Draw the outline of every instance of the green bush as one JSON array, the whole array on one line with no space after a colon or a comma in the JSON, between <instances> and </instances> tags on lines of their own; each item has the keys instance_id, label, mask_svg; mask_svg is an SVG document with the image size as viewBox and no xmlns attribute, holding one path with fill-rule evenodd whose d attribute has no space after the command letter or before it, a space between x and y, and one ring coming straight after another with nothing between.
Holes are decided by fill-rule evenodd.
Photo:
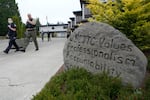
<instances>
[{"instance_id":1,"label":"green bush","mask_svg":"<svg viewBox=\"0 0 150 100\"><path fill-rule=\"evenodd\" d=\"M150 54L148 57L147 55L148 62L147 71L150 72Z\"/></svg>"},{"instance_id":2,"label":"green bush","mask_svg":"<svg viewBox=\"0 0 150 100\"><path fill-rule=\"evenodd\" d=\"M128 86L124 87L121 83L120 79L116 77L115 78L113 77L108 76L106 73L101 74L97 74L95 75L83 69L72 69L57 75L53 77L52 78L46 85L42 90L42 91L35 96L34 96L33 100L130 100L135 100L132 98L137 98L137 100L142 98L141 93L136 92L132 87Z\"/></svg>"},{"instance_id":3,"label":"green bush","mask_svg":"<svg viewBox=\"0 0 150 100\"><path fill-rule=\"evenodd\" d=\"M137 46L141 49L143 50L148 49L150 49L150 39L149 41L150 35L150 12L149 14L150 6L150 0L116 0L112 2L112 0L108 0L108 2L106 3L102 3L98 1L100 0L88 0L89 2L88 8L89 8L93 15L93 18L89 19L92 21L98 21L110 24L111 25L122 32L127 35L128 38L132 40L135 44Z\"/></svg>"},{"instance_id":4,"label":"green bush","mask_svg":"<svg viewBox=\"0 0 150 100\"><path fill-rule=\"evenodd\" d=\"M148 75L146 81L145 82L145 86L143 90L143 100L150 100L150 75Z\"/></svg>"},{"instance_id":5,"label":"green bush","mask_svg":"<svg viewBox=\"0 0 150 100\"><path fill-rule=\"evenodd\" d=\"M18 16L16 15L12 17L15 24L16 24L17 28L17 38L23 38L24 36L25 29L25 25L21 22L21 18Z\"/></svg>"}]
</instances>

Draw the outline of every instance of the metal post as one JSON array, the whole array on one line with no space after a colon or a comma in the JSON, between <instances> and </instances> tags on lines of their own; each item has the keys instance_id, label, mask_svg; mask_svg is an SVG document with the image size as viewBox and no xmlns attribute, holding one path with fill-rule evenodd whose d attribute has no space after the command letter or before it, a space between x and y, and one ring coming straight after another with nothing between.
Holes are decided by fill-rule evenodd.
<instances>
[{"instance_id":1,"label":"metal post","mask_svg":"<svg viewBox=\"0 0 150 100\"><path fill-rule=\"evenodd\" d=\"M82 4L82 20L86 19L85 18L85 4Z\"/></svg>"}]
</instances>

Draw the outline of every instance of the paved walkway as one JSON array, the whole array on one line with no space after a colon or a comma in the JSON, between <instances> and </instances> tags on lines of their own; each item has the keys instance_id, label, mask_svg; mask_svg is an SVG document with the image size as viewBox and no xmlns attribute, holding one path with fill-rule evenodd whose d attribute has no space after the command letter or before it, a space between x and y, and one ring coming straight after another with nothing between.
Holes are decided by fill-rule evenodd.
<instances>
[{"instance_id":1,"label":"paved walkway","mask_svg":"<svg viewBox=\"0 0 150 100\"><path fill-rule=\"evenodd\" d=\"M40 49L39 51L35 51L35 48L33 43L30 43L25 53L19 52L14 52L14 50L10 50L12 51L8 54L4 54L3 51L6 48L8 40L0 40L0 100L29 100L33 97L31 96L34 95L41 90L44 86L55 73L56 73L63 63L63 49L66 39L58 38L53 38L52 41L48 42L47 41L43 42L41 42L41 39L38 40Z\"/></svg>"}]
</instances>

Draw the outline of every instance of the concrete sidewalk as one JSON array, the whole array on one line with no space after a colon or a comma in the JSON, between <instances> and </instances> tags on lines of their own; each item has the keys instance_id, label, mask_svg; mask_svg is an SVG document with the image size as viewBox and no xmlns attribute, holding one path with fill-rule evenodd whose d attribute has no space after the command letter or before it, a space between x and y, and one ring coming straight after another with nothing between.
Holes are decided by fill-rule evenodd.
<instances>
[{"instance_id":1,"label":"concrete sidewalk","mask_svg":"<svg viewBox=\"0 0 150 100\"><path fill-rule=\"evenodd\" d=\"M11 50L9 54L4 54L3 51L6 47L8 43L8 40L0 40L0 100L30 100L32 97L34 95L41 90L44 86L55 73L56 73L63 63L63 49L66 39L59 38L55 38L51 40L53 41L47 42L48 41L42 42L41 42L40 38L39 41L38 39L40 51L35 51L35 48L33 42L29 45L25 53L19 52L14 52L14 50Z\"/></svg>"}]
</instances>

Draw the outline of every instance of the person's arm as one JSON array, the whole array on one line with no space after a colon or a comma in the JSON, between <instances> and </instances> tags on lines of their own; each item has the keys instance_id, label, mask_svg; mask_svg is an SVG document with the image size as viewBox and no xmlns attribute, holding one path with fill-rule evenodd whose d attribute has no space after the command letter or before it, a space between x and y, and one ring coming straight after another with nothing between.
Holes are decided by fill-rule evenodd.
<instances>
[{"instance_id":1,"label":"person's arm","mask_svg":"<svg viewBox=\"0 0 150 100\"><path fill-rule=\"evenodd\" d=\"M32 21L28 20L27 22L28 22L33 25L36 25L36 20L34 18Z\"/></svg>"},{"instance_id":2,"label":"person's arm","mask_svg":"<svg viewBox=\"0 0 150 100\"><path fill-rule=\"evenodd\" d=\"M16 27L11 27L11 25L7 25L9 26L7 27L13 31L16 31Z\"/></svg>"}]
</instances>

